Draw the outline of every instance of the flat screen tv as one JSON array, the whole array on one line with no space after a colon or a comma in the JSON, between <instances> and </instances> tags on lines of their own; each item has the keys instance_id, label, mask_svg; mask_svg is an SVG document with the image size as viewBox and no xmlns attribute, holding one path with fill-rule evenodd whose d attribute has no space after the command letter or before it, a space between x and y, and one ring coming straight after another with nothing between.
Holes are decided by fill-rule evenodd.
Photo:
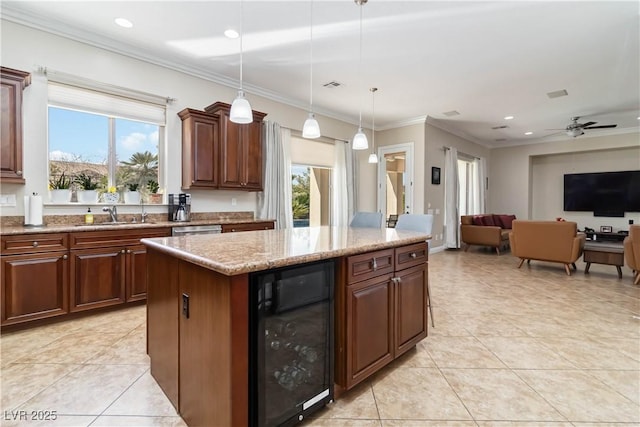
<instances>
[{"instance_id":1,"label":"flat screen tv","mask_svg":"<svg viewBox=\"0 0 640 427\"><path fill-rule=\"evenodd\" d=\"M615 172L564 174L564 211L581 211L592 212L596 215L605 216L624 216L624 212L640 212L640 171L621 171Z\"/></svg>"}]
</instances>

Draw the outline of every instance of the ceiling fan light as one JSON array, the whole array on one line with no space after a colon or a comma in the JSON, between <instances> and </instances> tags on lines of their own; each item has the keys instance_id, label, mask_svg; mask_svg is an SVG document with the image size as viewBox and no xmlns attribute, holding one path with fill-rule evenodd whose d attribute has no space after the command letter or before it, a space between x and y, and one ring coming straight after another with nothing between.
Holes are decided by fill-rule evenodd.
<instances>
[{"instance_id":1,"label":"ceiling fan light","mask_svg":"<svg viewBox=\"0 0 640 427\"><path fill-rule=\"evenodd\" d=\"M376 154L372 153L369 155L368 162L368 163L373 164L378 163L378 158Z\"/></svg>"},{"instance_id":2,"label":"ceiling fan light","mask_svg":"<svg viewBox=\"0 0 640 427\"><path fill-rule=\"evenodd\" d=\"M568 136L572 137L576 137L584 134L585 133L581 130L583 129L576 128L574 129L570 129L566 132Z\"/></svg>"},{"instance_id":3,"label":"ceiling fan light","mask_svg":"<svg viewBox=\"0 0 640 427\"><path fill-rule=\"evenodd\" d=\"M363 132L361 127L360 127L354 137L353 140L352 145L353 143L352 149L355 150L364 150L368 149L368 141L366 136Z\"/></svg>"},{"instance_id":4,"label":"ceiling fan light","mask_svg":"<svg viewBox=\"0 0 640 427\"><path fill-rule=\"evenodd\" d=\"M253 122L253 118L252 111L249 101L245 98L243 90L238 90L238 96L234 100L231 106L230 113L230 120L234 123L245 124Z\"/></svg>"},{"instance_id":5,"label":"ceiling fan light","mask_svg":"<svg viewBox=\"0 0 640 427\"><path fill-rule=\"evenodd\" d=\"M314 114L310 112L303 126L303 137L305 138L312 139L317 138L321 136L319 125L317 121L314 116Z\"/></svg>"}]
</instances>

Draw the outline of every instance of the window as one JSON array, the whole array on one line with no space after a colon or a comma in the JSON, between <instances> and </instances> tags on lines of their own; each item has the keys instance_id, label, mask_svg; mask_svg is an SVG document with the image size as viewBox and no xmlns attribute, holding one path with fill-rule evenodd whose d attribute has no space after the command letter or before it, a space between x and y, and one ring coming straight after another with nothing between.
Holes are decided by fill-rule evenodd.
<instances>
[{"instance_id":1,"label":"window","mask_svg":"<svg viewBox=\"0 0 640 427\"><path fill-rule=\"evenodd\" d=\"M300 165L292 165L292 210L294 227L321 226L330 224L331 206L331 169L324 167L315 167Z\"/></svg>"},{"instance_id":2,"label":"window","mask_svg":"<svg viewBox=\"0 0 640 427\"><path fill-rule=\"evenodd\" d=\"M320 141L292 137L291 156L292 211L294 227L331 225L332 188L331 181L334 159L334 144Z\"/></svg>"},{"instance_id":3,"label":"window","mask_svg":"<svg viewBox=\"0 0 640 427\"><path fill-rule=\"evenodd\" d=\"M476 164L473 160L465 159L461 159L459 153L458 164L459 194L459 215L469 215L481 213L479 212L478 199L478 188Z\"/></svg>"},{"instance_id":4,"label":"window","mask_svg":"<svg viewBox=\"0 0 640 427\"><path fill-rule=\"evenodd\" d=\"M144 196L162 180L159 162L164 131L165 105L154 105L118 96L71 86L49 83L48 127L49 157L49 183L58 181L63 174L72 180L72 189L80 190L81 184L77 183L79 176L88 177L97 185L98 192L106 192L112 186L119 192L127 190L139 190Z\"/></svg>"}]
</instances>

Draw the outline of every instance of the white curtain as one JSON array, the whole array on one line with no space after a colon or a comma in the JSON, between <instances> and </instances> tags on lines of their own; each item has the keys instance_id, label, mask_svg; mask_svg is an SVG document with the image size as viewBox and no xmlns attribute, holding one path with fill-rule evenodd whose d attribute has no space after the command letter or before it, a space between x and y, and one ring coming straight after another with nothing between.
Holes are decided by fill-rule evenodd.
<instances>
[{"instance_id":1,"label":"white curtain","mask_svg":"<svg viewBox=\"0 0 640 427\"><path fill-rule=\"evenodd\" d=\"M356 187L354 165L354 157L349 145L343 141L337 140L335 142L333 175L332 180L333 189L332 194L332 206L331 225L336 226L348 226L351 217L355 209L355 189Z\"/></svg>"},{"instance_id":2,"label":"white curtain","mask_svg":"<svg viewBox=\"0 0 640 427\"><path fill-rule=\"evenodd\" d=\"M263 143L264 155L263 159L264 181L264 191L258 194L258 218L263 219L276 219L276 228L293 228L291 182L291 161L290 157L291 133L289 129L281 128L278 123L266 121L263 126Z\"/></svg>"},{"instance_id":3,"label":"white curtain","mask_svg":"<svg viewBox=\"0 0 640 427\"><path fill-rule=\"evenodd\" d=\"M473 194L474 200L473 206L475 207L475 212L479 214L486 212L486 173L487 167L485 158L476 158L474 161L474 168L475 174Z\"/></svg>"},{"instance_id":4,"label":"white curtain","mask_svg":"<svg viewBox=\"0 0 640 427\"><path fill-rule=\"evenodd\" d=\"M458 168L458 158L457 149L452 147L445 151L445 160L444 183L445 187L444 232L444 244L445 248L460 248L458 204L459 195Z\"/></svg>"}]
</instances>

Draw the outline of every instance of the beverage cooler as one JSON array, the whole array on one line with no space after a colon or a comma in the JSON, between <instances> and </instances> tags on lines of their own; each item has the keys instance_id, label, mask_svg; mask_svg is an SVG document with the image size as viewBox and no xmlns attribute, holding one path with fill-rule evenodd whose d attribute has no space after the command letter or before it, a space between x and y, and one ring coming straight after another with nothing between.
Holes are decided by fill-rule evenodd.
<instances>
[{"instance_id":1,"label":"beverage cooler","mask_svg":"<svg viewBox=\"0 0 640 427\"><path fill-rule=\"evenodd\" d=\"M334 298L335 269L333 260L329 260L252 274L250 282L250 332L249 425L263 427L294 425L333 400Z\"/></svg>"}]
</instances>

